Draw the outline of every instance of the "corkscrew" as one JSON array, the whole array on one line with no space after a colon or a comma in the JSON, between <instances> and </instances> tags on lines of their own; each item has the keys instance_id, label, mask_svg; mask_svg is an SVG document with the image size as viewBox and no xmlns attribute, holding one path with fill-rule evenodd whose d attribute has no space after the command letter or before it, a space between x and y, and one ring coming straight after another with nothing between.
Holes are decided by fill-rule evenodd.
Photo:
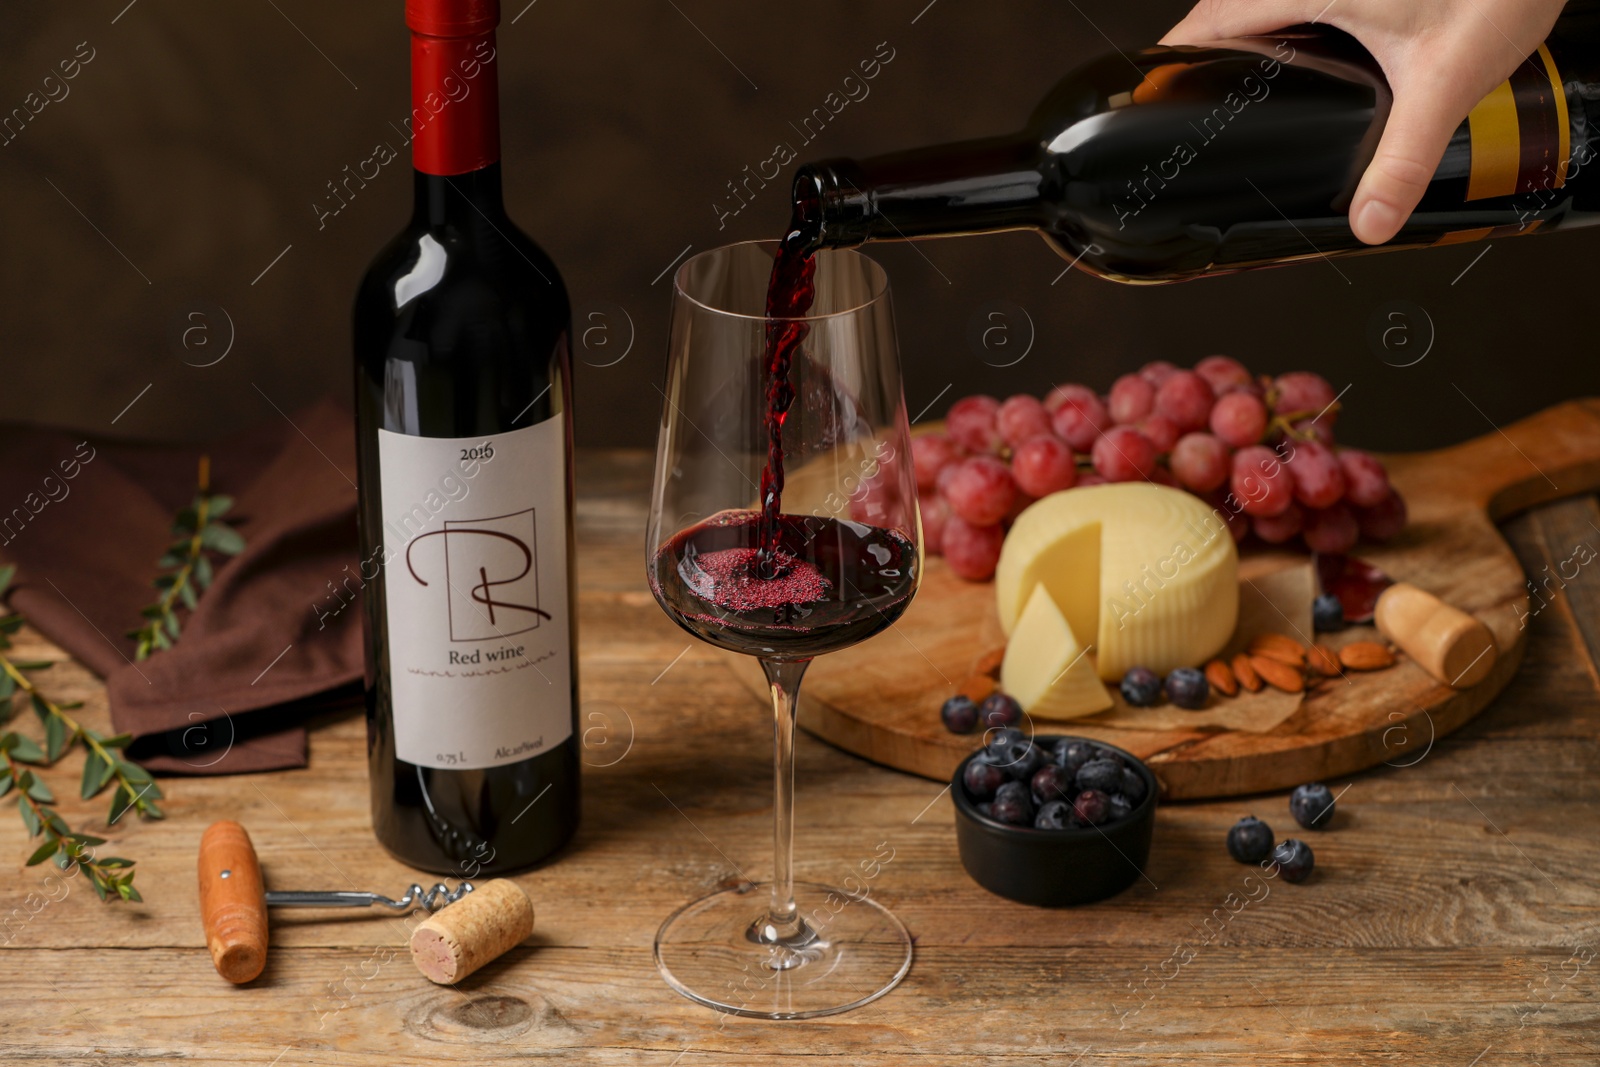
<instances>
[{"instance_id":1,"label":"corkscrew","mask_svg":"<svg viewBox=\"0 0 1600 1067\"><path fill-rule=\"evenodd\" d=\"M238 822L223 821L212 824L201 837L198 863L201 913L208 946L218 973L236 985L256 978L265 966L267 946L267 908L277 906L304 907L383 907L401 915L420 909L433 913L473 892L472 882L462 882L453 890L442 882L425 891L420 884L412 884L401 898L393 899L376 893L348 891L265 891L258 858L247 832Z\"/></svg>"}]
</instances>

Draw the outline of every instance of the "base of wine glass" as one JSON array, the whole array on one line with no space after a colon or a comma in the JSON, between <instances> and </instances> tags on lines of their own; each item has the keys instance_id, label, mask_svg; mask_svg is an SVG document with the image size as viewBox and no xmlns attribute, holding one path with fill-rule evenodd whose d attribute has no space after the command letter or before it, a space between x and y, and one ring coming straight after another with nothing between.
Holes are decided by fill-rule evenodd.
<instances>
[{"instance_id":1,"label":"base of wine glass","mask_svg":"<svg viewBox=\"0 0 1600 1067\"><path fill-rule=\"evenodd\" d=\"M655 963L669 985L687 998L725 1013L768 1019L802 1019L835 1014L867 1004L893 989L910 969L913 948L908 932L894 915L868 897L812 883L795 883L794 890L800 919L798 932L776 943L766 922L771 885L747 883L691 902L669 917L658 931L654 946Z\"/></svg>"}]
</instances>

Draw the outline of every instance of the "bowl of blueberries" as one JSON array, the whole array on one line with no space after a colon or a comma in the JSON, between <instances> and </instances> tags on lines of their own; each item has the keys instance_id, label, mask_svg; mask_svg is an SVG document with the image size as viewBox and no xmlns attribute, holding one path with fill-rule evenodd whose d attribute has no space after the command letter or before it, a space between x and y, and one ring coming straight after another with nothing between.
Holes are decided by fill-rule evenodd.
<instances>
[{"instance_id":1,"label":"bowl of blueberries","mask_svg":"<svg viewBox=\"0 0 1600 1067\"><path fill-rule=\"evenodd\" d=\"M1083 737L1052 735L1029 737L1013 727L992 729L987 744L965 759L956 770L952 786L959 853L966 871L985 889L1012 900L1037 906L1063 906L1097 901L1121 891L1141 875L1149 855L1159 787L1155 776L1142 761L1120 748Z\"/></svg>"}]
</instances>

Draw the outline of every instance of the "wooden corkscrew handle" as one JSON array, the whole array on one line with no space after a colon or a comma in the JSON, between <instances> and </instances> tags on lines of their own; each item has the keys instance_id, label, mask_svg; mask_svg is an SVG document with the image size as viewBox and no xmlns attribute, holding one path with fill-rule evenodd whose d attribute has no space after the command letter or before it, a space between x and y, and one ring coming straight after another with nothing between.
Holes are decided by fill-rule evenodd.
<instances>
[{"instance_id":1,"label":"wooden corkscrew handle","mask_svg":"<svg viewBox=\"0 0 1600 1067\"><path fill-rule=\"evenodd\" d=\"M268 932L267 912L262 875L253 844L243 826L231 820L215 822L202 834L198 862L200 911L207 942L217 972L235 985L249 982L262 972L266 959Z\"/></svg>"}]
</instances>

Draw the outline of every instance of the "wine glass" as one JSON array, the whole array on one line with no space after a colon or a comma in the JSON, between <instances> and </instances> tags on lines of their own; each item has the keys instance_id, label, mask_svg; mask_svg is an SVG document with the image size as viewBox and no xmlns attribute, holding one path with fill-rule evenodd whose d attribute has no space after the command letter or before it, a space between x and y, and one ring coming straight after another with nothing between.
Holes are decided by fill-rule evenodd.
<instances>
[{"instance_id":1,"label":"wine glass","mask_svg":"<svg viewBox=\"0 0 1600 1067\"><path fill-rule=\"evenodd\" d=\"M683 263L675 277L668 366L647 541L648 573L653 594L671 619L703 642L759 658L770 688L774 728L774 871L771 883L725 890L689 903L664 921L653 946L658 967L670 986L699 1003L738 1015L777 1019L817 1017L866 1004L892 989L910 968L911 941L902 923L870 897L869 873L880 869L871 855L863 856L853 890L794 881L792 859L795 712L801 679L812 657L857 643L887 629L907 607L919 580L921 535L887 275L879 265L855 251L829 250L815 254L814 302L806 313L768 320L764 313L778 242L750 242L707 251ZM784 375L767 362L768 330L801 339ZM768 487L781 490L781 506L761 507Z\"/></svg>"}]
</instances>

